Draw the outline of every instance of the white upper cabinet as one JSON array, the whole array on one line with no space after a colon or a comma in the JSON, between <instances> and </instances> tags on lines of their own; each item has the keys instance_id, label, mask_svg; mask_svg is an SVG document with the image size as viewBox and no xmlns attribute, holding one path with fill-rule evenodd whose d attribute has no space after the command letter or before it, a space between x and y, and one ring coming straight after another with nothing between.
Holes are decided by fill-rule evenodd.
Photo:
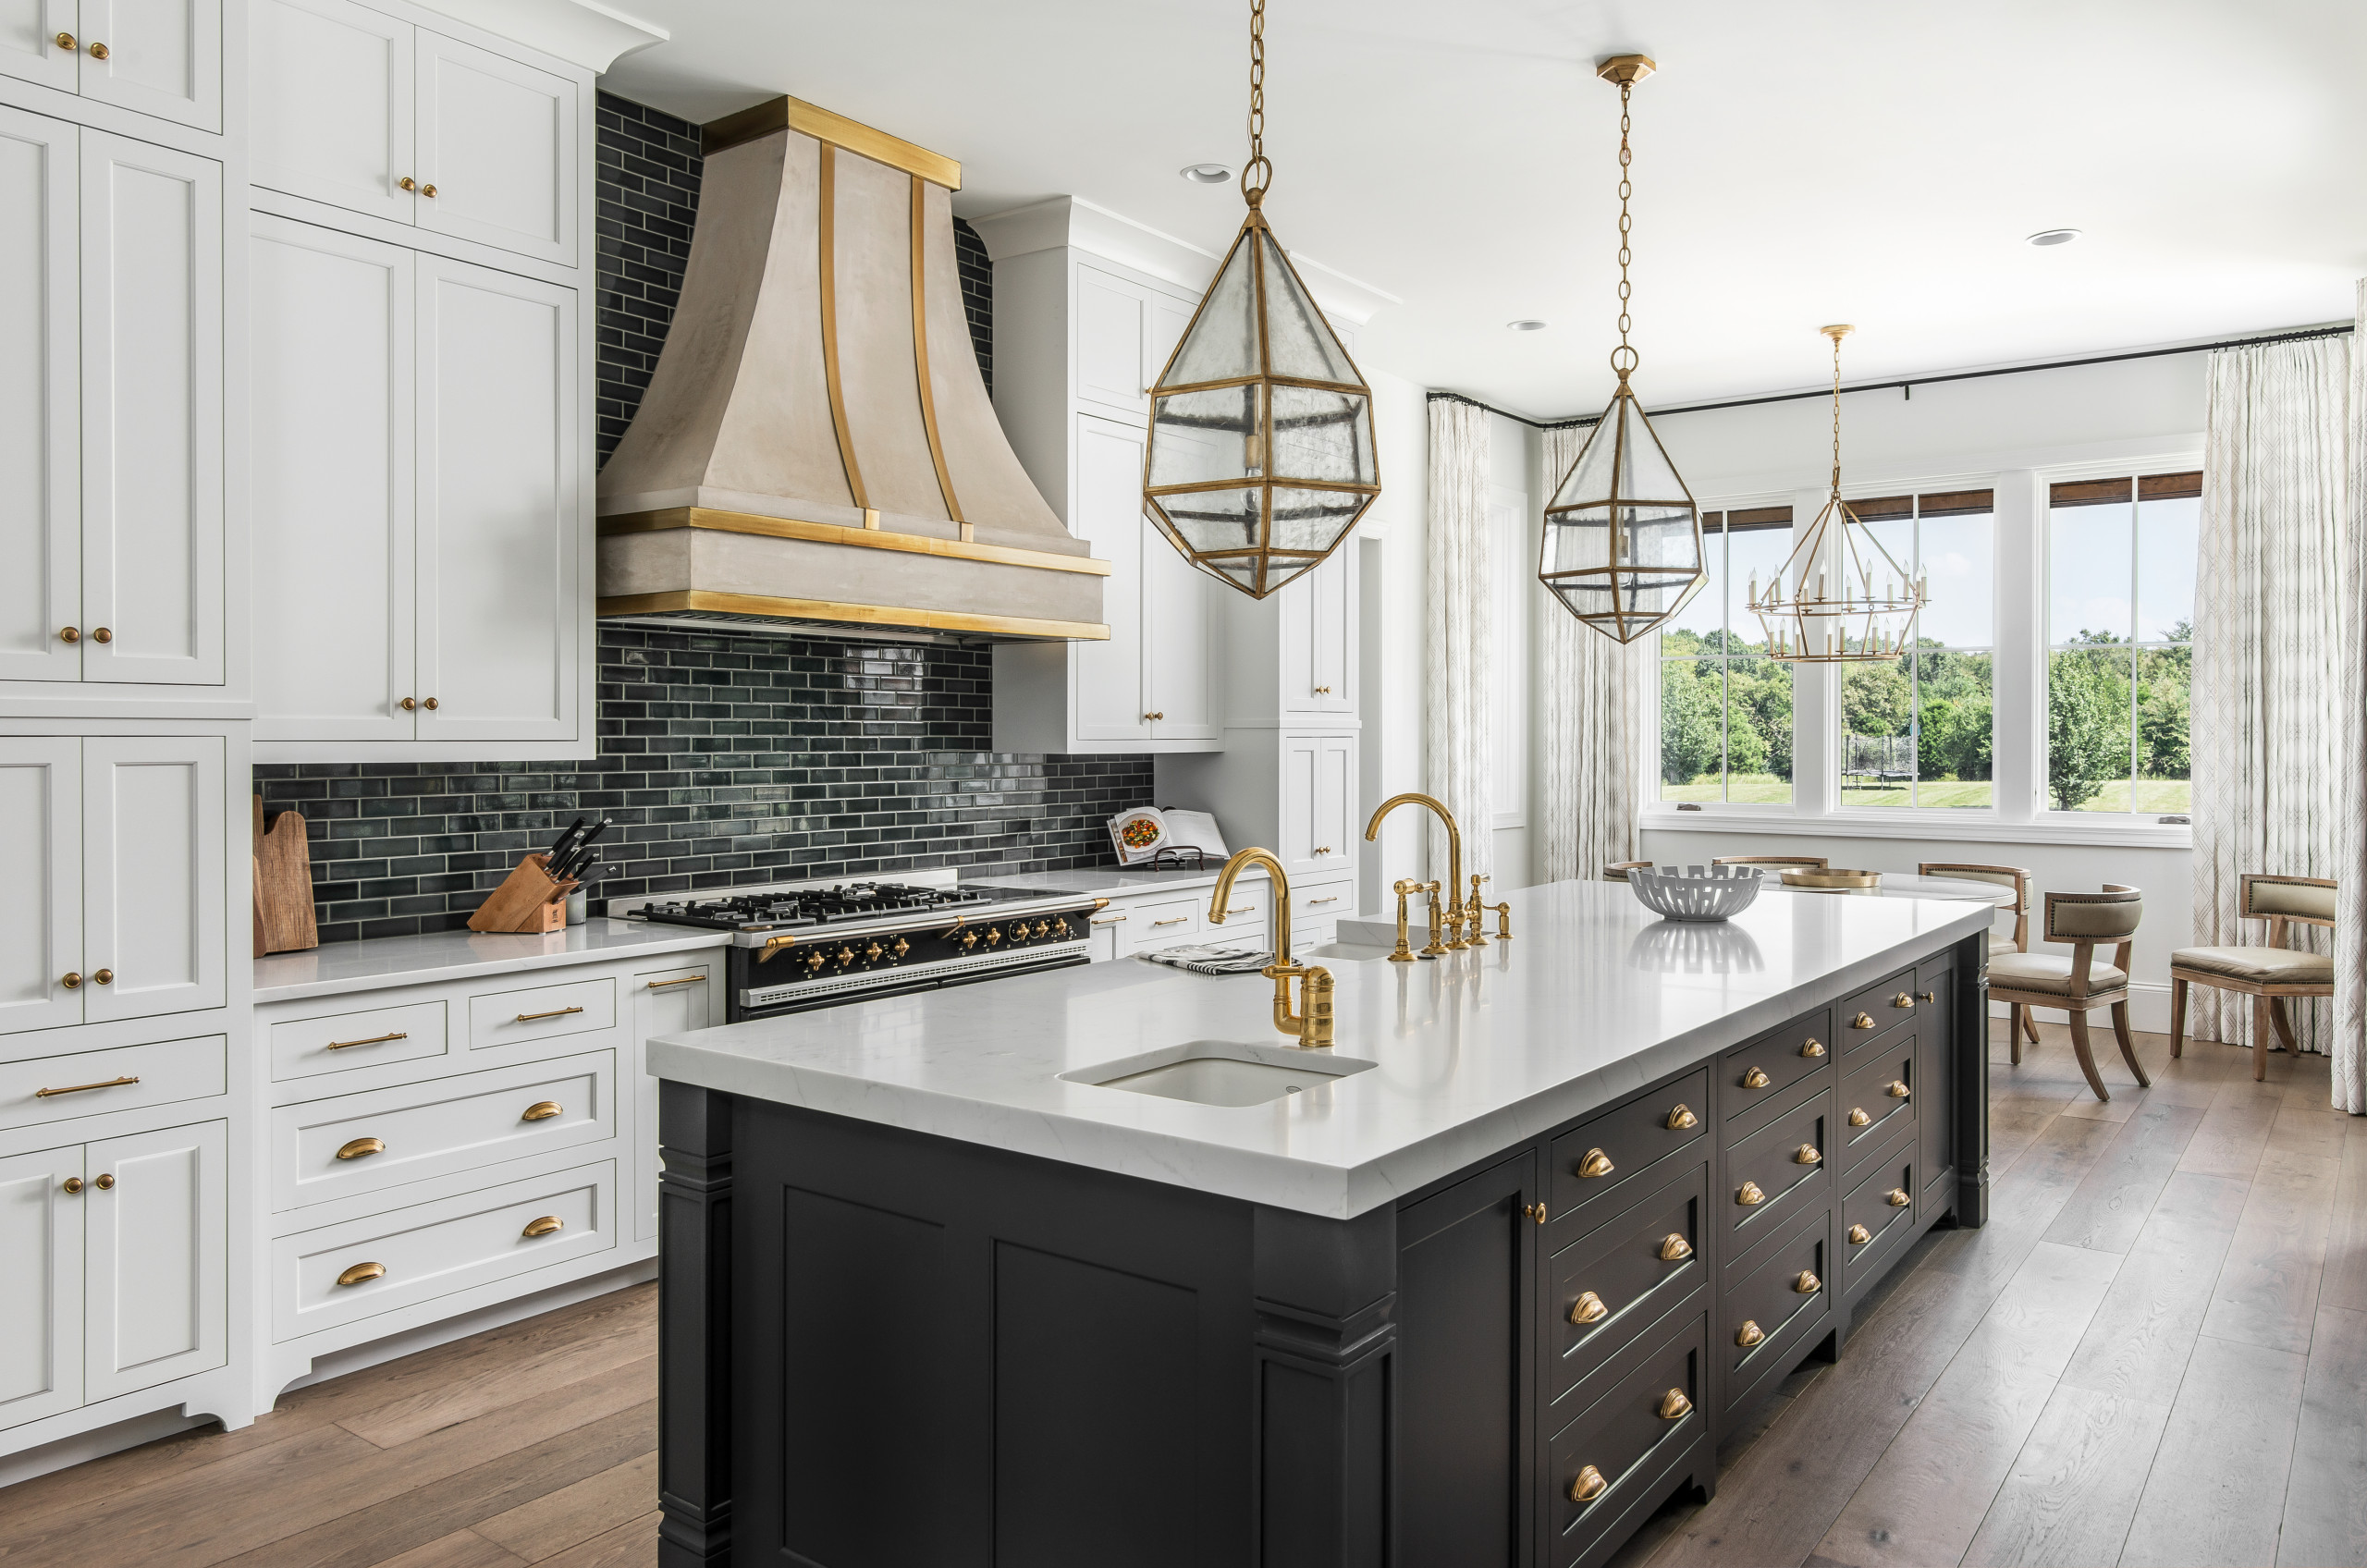
<instances>
[{"instance_id":1,"label":"white upper cabinet","mask_svg":"<svg viewBox=\"0 0 2367 1568\"><path fill-rule=\"evenodd\" d=\"M0 0L0 74L72 93L77 87L80 57L77 0Z\"/></svg>"},{"instance_id":2,"label":"white upper cabinet","mask_svg":"<svg viewBox=\"0 0 2367 1568\"><path fill-rule=\"evenodd\" d=\"M0 0L0 73L209 132L222 131L222 0Z\"/></svg>"},{"instance_id":3,"label":"white upper cabinet","mask_svg":"<svg viewBox=\"0 0 2367 1568\"><path fill-rule=\"evenodd\" d=\"M1295 715L1355 714L1356 697L1354 690L1355 542L1353 537L1316 569L1285 586L1278 595L1278 641L1282 670L1280 697L1282 712Z\"/></svg>"},{"instance_id":4,"label":"white upper cabinet","mask_svg":"<svg viewBox=\"0 0 2367 1568\"><path fill-rule=\"evenodd\" d=\"M1146 639L1139 606L1147 545L1159 546L1139 515L1145 438L1140 431L1105 420L1080 415L1076 421L1076 479L1069 521L1072 532L1113 570L1105 585L1104 610L1111 632L1107 642L1081 642L1073 646L1073 721L1076 739L1089 741L1137 741L1149 740L1151 720L1143 675Z\"/></svg>"},{"instance_id":5,"label":"white upper cabinet","mask_svg":"<svg viewBox=\"0 0 2367 1568\"><path fill-rule=\"evenodd\" d=\"M256 185L564 265L577 263L582 104L577 82L343 0L253 0L250 46L253 75L252 178Z\"/></svg>"},{"instance_id":6,"label":"white upper cabinet","mask_svg":"<svg viewBox=\"0 0 2367 1568\"><path fill-rule=\"evenodd\" d=\"M0 575L0 680L74 681L80 678L80 337L77 320L79 129L70 124L0 105L0 557L10 564ZM67 628L77 628L76 643L60 636Z\"/></svg>"},{"instance_id":7,"label":"white upper cabinet","mask_svg":"<svg viewBox=\"0 0 2367 1568\"><path fill-rule=\"evenodd\" d=\"M1075 273L1074 390L1079 398L1147 421L1149 412L1148 391L1190 322L1195 307L1184 300L1090 264L1079 263Z\"/></svg>"}]
</instances>

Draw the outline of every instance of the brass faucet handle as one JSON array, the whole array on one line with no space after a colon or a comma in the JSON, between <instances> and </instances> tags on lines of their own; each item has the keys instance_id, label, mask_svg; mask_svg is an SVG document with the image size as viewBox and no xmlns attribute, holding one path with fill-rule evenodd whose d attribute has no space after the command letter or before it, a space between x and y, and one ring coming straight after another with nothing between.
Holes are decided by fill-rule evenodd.
<instances>
[{"instance_id":1,"label":"brass faucet handle","mask_svg":"<svg viewBox=\"0 0 2367 1568\"><path fill-rule=\"evenodd\" d=\"M1396 943L1389 958L1392 962L1414 962L1415 956L1410 947L1408 917L1410 896L1420 885L1407 879L1398 879L1392 888L1396 897Z\"/></svg>"},{"instance_id":2,"label":"brass faucet handle","mask_svg":"<svg viewBox=\"0 0 2367 1568\"><path fill-rule=\"evenodd\" d=\"M1441 883L1434 879L1415 885L1415 890L1425 893L1428 905L1429 935L1429 944L1421 950L1421 956L1434 958L1442 955L1453 945L1444 940L1448 931L1447 923L1450 917L1441 907Z\"/></svg>"},{"instance_id":3,"label":"brass faucet handle","mask_svg":"<svg viewBox=\"0 0 2367 1568\"><path fill-rule=\"evenodd\" d=\"M1498 927L1495 937L1500 941L1511 939L1514 934L1510 925L1510 903L1506 901L1490 906L1482 906L1492 910L1498 916Z\"/></svg>"},{"instance_id":4,"label":"brass faucet handle","mask_svg":"<svg viewBox=\"0 0 2367 1568\"><path fill-rule=\"evenodd\" d=\"M1492 879L1480 874L1472 874L1469 877L1469 893L1463 905L1463 917L1467 929L1466 945L1472 947L1486 946L1489 940L1483 929L1485 905L1481 901L1479 890L1482 883Z\"/></svg>"}]
</instances>

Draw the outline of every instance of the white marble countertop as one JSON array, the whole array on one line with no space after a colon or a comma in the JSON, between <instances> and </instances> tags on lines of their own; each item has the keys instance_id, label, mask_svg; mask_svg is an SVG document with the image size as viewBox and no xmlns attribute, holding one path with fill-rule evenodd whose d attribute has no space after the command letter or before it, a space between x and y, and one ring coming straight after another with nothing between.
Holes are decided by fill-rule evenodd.
<instances>
[{"instance_id":1,"label":"white marble countertop","mask_svg":"<svg viewBox=\"0 0 2367 1568\"><path fill-rule=\"evenodd\" d=\"M999 874L987 873L963 877L963 882L979 886L1083 896L1115 897L1174 890L1196 890L1214 886L1221 865L1213 865L1204 870L1180 869L1149 870L1100 867L1049 872ZM1265 880L1267 873L1254 868L1242 874L1245 879Z\"/></svg>"},{"instance_id":2,"label":"white marble countertop","mask_svg":"<svg viewBox=\"0 0 2367 1568\"><path fill-rule=\"evenodd\" d=\"M723 947L725 932L597 918L549 934L486 934L462 930L325 944L314 949L271 955L253 961L253 1000L258 1004L572 964L607 959Z\"/></svg>"},{"instance_id":3,"label":"white marble countertop","mask_svg":"<svg viewBox=\"0 0 2367 1568\"><path fill-rule=\"evenodd\" d=\"M1617 883L1569 882L1509 894L1516 939L1413 964L1326 958L1337 980L1337 1056L1370 1058L1378 1067L1259 1106L1225 1109L1061 1080L1058 1074L1200 1039L1281 1044L1268 1018L1272 984L1260 976L1202 977L1130 959L663 1037L649 1044L650 1071L664 1078L1332 1218L1357 1215L1662 1077L1954 940L1985 931L1994 913L1986 902L1831 898L1771 889L1723 925L1660 922Z\"/></svg>"}]
</instances>

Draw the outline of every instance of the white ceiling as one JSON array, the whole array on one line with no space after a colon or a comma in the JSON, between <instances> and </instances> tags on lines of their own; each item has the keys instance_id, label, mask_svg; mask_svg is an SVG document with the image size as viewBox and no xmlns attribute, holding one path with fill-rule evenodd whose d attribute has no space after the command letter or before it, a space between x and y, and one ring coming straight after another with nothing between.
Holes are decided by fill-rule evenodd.
<instances>
[{"instance_id":1,"label":"white ceiling","mask_svg":"<svg viewBox=\"0 0 2367 1568\"><path fill-rule=\"evenodd\" d=\"M1996 0L1983 6L1876 0L1269 0L1268 152L1278 170L1268 214L1290 248L1401 299L1364 329L1367 364L1536 414L1591 411L1607 397L1614 302L1616 91L1592 75L1597 57L1640 50L1662 66L1635 94L1637 389L1656 407L1815 385L1827 372L1823 322L1855 322L1846 366L1850 381L2171 342L2346 318L2367 258L2366 6L2356 0ZM1236 190L1183 181L1182 165L1244 157L1247 6L1239 0L618 0L672 39L618 63L605 87L697 121L787 92L962 160L957 212L975 218L1061 193L1078 196L1217 251L1243 214ZM2067 225L2087 238L2044 251L2022 243L2031 231ZM1516 317L1546 317L1545 332L1505 331Z\"/></svg>"}]
</instances>

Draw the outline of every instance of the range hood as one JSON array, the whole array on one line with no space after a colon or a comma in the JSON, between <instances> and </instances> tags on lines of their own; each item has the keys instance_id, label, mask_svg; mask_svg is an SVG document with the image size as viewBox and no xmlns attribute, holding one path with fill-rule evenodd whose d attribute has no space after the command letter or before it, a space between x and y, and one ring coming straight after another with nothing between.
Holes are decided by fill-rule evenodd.
<instances>
[{"instance_id":1,"label":"range hood","mask_svg":"<svg viewBox=\"0 0 2367 1568\"><path fill-rule=\"evenodd\" d=\"M599 477L598 614L605 619L964 639L1106 639L1101 596L1109 564L1092 558L1035 489L998 424L974 355L956 273L950 196L961 181L959 164L794 99L782 98L706 125L700 208L679 305L642 406Z\"/></svg>"}]
</instances>

